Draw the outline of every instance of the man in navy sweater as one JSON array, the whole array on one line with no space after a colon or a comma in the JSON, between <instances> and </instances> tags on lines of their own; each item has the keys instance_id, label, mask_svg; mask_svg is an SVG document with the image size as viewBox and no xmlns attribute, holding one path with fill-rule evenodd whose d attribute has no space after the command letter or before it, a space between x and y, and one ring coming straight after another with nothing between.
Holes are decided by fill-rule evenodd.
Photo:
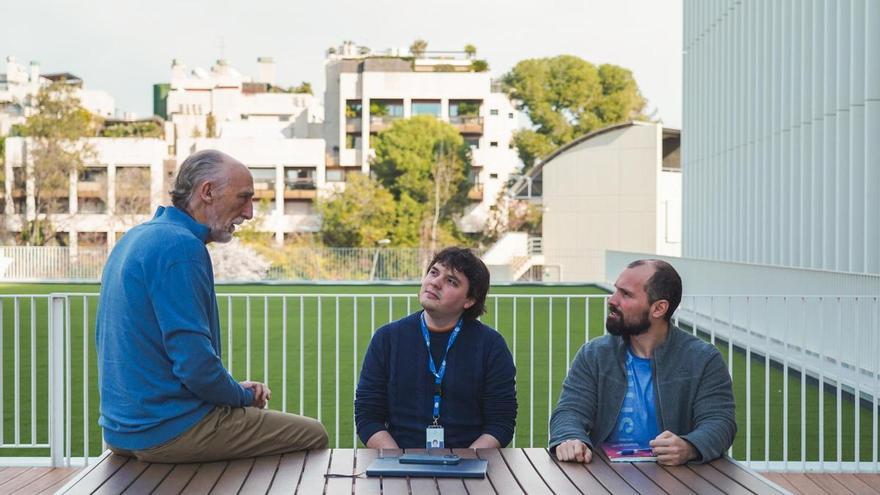
<instances>
[{"instance_id":1,"label":"man in navy sweater","mask_svg":"<svg viewBox=\"0 0 880 495\"><path fill-rule=\"evenodd\" d=\"M430 264L419 291L419 300L424 310L383 326L375 333L365 357L356 393L355 416L358 435L368 448L496 448L506 446L512 438L516 417L515 369L511 354L502 336L476 319L485 311L485 301L489 286L489 272L481 260L468 250L452 247L439 252Z\"/></svg>"},{"instance_id":2,"label":"man in navy sweater","mask_svg":"<svg viewBox=\"0 0 880 495\"><path fill-rule=\"evenodd\" d=\"M250 381L236 382L222 364L219 318L211 263L206 243L230 241L236 226L252 217L253 178L247 168L235 159L217 151L207 150L190 155L181 166L172 193L173 207L160 207L153 219L130 230L113 249L103 271L96 329L99 381L101 399L99 424L103 427L105 440L115 453L134 456L145 462L199 462L284 453L294 450L327 447L327 433L323 426L313 419L264 409L272 394L265 384Z\"/></svg>"}]
</instances>

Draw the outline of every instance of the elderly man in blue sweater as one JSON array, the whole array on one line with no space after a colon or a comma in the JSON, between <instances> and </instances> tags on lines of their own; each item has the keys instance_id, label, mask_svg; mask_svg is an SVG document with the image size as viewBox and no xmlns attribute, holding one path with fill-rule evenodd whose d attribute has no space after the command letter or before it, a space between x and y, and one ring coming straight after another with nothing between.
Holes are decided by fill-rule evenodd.
<instances>
[{"instance_id":1,"label":"elderly man in blue sweater","mask_svg":"<svg viewBox=\"0 0 880 495\"><path fill-rule=\"evenodd\" d=\"M207 150L190 155L181 166L171 193L174 207L160 207L153 219L130 230L114 248L104 268L96 327L101 419L105 439L112 451L150 462L198 462L276 454L295 450L327 447L327 432L321 424L312 419L265 409L272 393L265 384L249 381L237 382L222 365L219 318L211 261L205 245L210 242L229 242L237 225L252 217L253 178L246 167L231 157L217 151Z\"/></svg>"},{"instance_id":2,"label":"elderly man in blue sweater","mask_svg":"<svg viewBox=\"0 0 880 495\"><path fill-rule=\"evenodd\" d=\"M489 273L482 261L467 249L447 248L436 255L430 264L419 291L419 301L423 310L384 326L375 333L365 356L356 393L355 416L358 435L368 448L494 448L506 446L512 438L516 416L515 369L508 347L500 334L477 319L483 312L489 285Z\"/></svg>"},{"instance_id":3,"label":"elderly man in blue sweater","mask_svg":"<svg viewBox=\"0 0 880 495\"><path fill-rule=\"evenodd\" d=\"M657 462L669 465L710 461L720 456L732 443L736 432L735 409L731 379L720 352L712 345L678 328L670 322L672 315L681 301L682 285L680 276L672 266L661 260L641 260L630 263L617 279L614 292L608 302L607 335L585 344L577 354L564 383L560 399L550 421L550 447L561 461L591 462L595 448L604 443L630 445L624 450L656 456Z\"/></svg>"}]
</instances>

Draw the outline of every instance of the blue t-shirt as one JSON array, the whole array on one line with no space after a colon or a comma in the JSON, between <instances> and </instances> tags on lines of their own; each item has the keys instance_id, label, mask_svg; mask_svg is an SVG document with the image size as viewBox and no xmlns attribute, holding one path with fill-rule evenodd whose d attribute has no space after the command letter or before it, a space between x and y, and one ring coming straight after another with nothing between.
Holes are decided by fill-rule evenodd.
<instances>
[{"instance_id":1,"label":"blue t-shirt","mask_svg":"<svg viewBox=\"0 0 880 495\"><path fill-rule=\"evenodd\" d=\"M613 443L637 443L640 447L649 448L649 442L658 436L659 431L655 405L651 359L641 358L632 354L628 347L626 364L627 380L627 390L623 404L617 419L617 425L609 437L608 442Z\"/></svg>"}]
</instances>

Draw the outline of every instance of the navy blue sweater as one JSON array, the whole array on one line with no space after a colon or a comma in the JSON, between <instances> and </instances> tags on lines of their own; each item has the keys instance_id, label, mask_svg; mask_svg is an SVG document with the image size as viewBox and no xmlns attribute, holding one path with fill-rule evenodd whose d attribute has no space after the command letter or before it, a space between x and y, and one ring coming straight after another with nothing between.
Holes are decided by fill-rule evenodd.
<instances>
[{"instance_id":1,"label":"navy blue sweater","mask_svg":"<svg viewBox=\"0 0 880 495\"><path fill-rule=\"evenodd\" d=\"M356 394L355 416L358 435L365 444L378 431L387 430L401 448L424 448L426 438L425 429L432 421L432 403L434 379L428 368L428 354L420 326L421 310L402 319L383 326L374 335L364 359ZM440 423L445 429L446 448L466 448L483 433L491 434L505 447L512 438L516 417L515 369L510 351L500 333L476 320L466 320L458 337L448 354L446 375L443 381ZM431 345L438 366L451 332L441 333L431 332Z\"/></svg>"}]
</instances>

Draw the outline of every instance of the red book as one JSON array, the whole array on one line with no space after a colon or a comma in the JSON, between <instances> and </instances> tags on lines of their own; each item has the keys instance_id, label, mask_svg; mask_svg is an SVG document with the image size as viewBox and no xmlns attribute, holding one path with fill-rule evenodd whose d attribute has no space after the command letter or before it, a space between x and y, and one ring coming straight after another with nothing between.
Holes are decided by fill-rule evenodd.
<instances>
[{"instance_id":1,"label":"red book","mask_svg":"<svg viewBox=\"0 0 880 495\"><path fill-rule=\"evenodd\" d=\"M606 443L601 446L611 462L656 462L656 458L651 448L642 447L636 443Z\"/></svg>"}]
</instances>

